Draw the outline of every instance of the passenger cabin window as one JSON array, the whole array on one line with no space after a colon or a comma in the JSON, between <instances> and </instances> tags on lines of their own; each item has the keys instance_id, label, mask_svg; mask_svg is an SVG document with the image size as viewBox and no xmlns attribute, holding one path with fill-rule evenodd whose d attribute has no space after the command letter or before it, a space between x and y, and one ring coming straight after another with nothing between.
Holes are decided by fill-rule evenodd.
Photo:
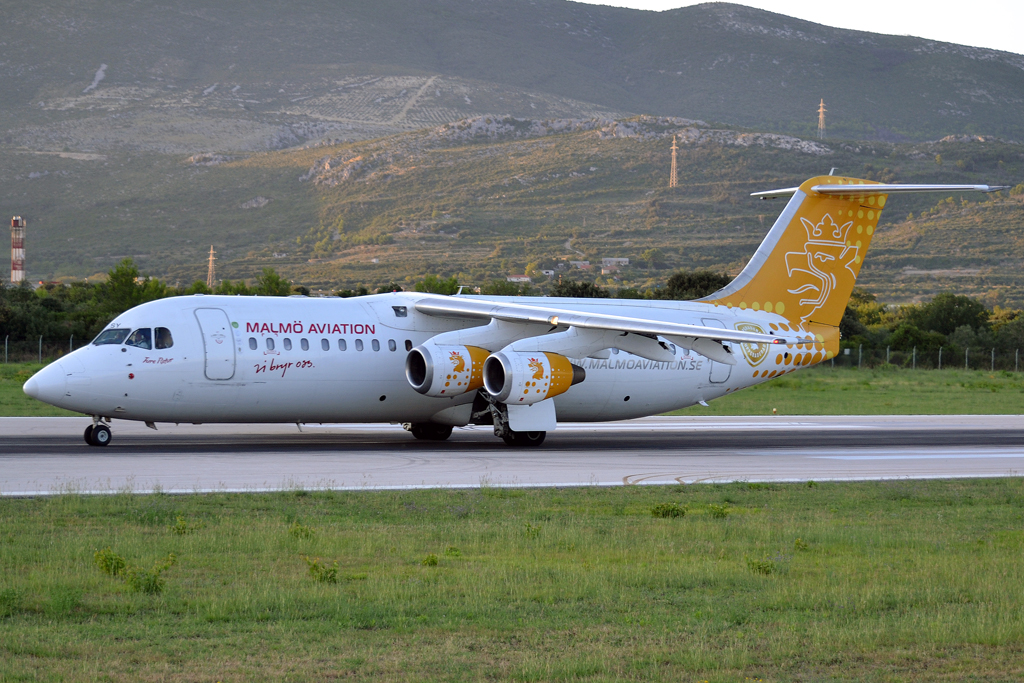
<instances>
[{"instance_id":1,"label":"passenger cabin window","mask_svg":"<svg viewBox=\"0 0 1024 683\"><path fill-rule=\"evenodd\" d=\"M292 343L290 339L291 338L284 338L283 342L284 350L289 351L292 349Z\"/></svg>"},{"instance_id":2,"label":"passenger cabin window","mask_svg":"<svg viewBox=\"0 0 1024 683\"><path fill-rule=\"evenodd\" d=\"M407 351L411 351L413 347L412 341L410 340L405 340L405 350Z\"/></svg>"},{"instance_id":3,"label":"passenger cabin window","mask_svg":"<svg viewBox=\"0 0 1024 683\"><path fill-rule=\"evenodd\" d=\"M173 347L173 340L172 335L169 329L164 327L154 327L155 347L157 349L167 349Z\"/></svg>"},{"instance_id":4,"label":"passenger cabin window","mask_svg":"<svg viewBox=\"0 0 1024 683\"><path fill-rule=\"evenodd\" d=\"M308 339L304 338L300 338L300 346L303 351L308 351L309 349L309 344Z\"/></svg>"},{"instance_id":5,"label":"passenger cabin window","mask_svg":"<svg viewBox=\"0 0 1024 683\"><path fill-rule=\"evenodd\" d=\"M389 340L388 343L389 350L393 352L397 350L397 346L395 340Z\"/></svg>"},{"instance_id":6,"label":"passenger cabin window","mask_svg":"<svg viewBox=\"0 0 1024 683\"><path fill-rule=\"evenodd\" d=\"M269 337L267 338L266 339L266 346L267 350L271 350L271 351L275 349L275 344L274 339L273 339Z\"/></svg>"},{"instance_id":7,"label":"passenger cabin window","mask_svg":"<svg viewBox=\"0 0 1024 683\"><path fill-rule=\"evenodd\" d=\"M357 351L362 351L363 349L363 341L360 339L356 339L355 342L355 347Z\"/></svg>"},{"instance_id":8,"label":"passenger cabin window","mask_svg":"<svg viewBox=\"0 0 1024 683\"><path fill-rule=\"evenodd\" d=\"M132 346L148 350L152 349L152 332L150 328L139 328L132 333L125 342L125 346Z\"/></svg>"},{"instance_id":9,"label":"passenger cabin window","mask_svg":"<svg viewBox=\"0 0 1024 683\"><path fill-rule=\"evenodd\" d=\"M325 338L321 338L321 347L323 351L329 351L330 347L329 340Z\"/></svg>"},{"instance_id":10,"label":"passenger cabin window","mask_svg":"<svg viewBox=\"0 0 1024 683\"><path fill-rule=\"evenodd\" d=\"M93 341L93 345L121 344L127 338L131 331L130 329L109 329L101 332Z\"/></svg>"},{"instance_id":11,"label":"passenger cabin window","mask_svg":"<svg viewBox=\"0 0 1024 683\"><path fill-rule=\"evenodd\" d=\"M248 342L249 344L249 348L252 350L256 350L258 345L257 346L257 341L255 337L250 337Z\"/></svg>"},{"instance_id":12,"label":"passenger cabin window","mask_svg":"<svg viewBox=\"0 0 1024 683\"><path fill-rule=\"evenodd\" d=\"M374 351L379 351L380 349L380 344L378 340L377 339L373 339L371 343Z\"/></svg>"},{"instance_id":13,"label":"passenger cabin window","mask_svg":"<svg viewBox=\"0 0 1024 683\"><path fill-rule=\"evenodd\" d=\"M338 339L338 349L341 351L346 351L347 349L347 344L346 340L342 339Z\"/></svg>"}]
</instances>

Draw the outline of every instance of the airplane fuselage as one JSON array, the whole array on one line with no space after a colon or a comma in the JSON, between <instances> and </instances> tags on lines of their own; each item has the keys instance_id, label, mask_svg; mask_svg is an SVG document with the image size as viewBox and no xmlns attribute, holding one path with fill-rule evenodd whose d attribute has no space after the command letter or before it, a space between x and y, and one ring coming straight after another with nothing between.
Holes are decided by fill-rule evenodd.
<instances>
[{"instance_id":1,"label":"airplane fuselage","mask_svg":"<svg viewBox=\"0 0 1024 683\"><path fill-rule=\"evenodd\" d=\"M64 357L38 375L33 389L40 400L89 415L153 422L199 423L212 422L433 422L458 426L468 423L476 391L452 397L430 397L413 390L405 374L407 352L440 333L477 326L481 321L431 317L415 310L418 293L396 293L353 298L203 296L175 297L148 303L121 314L105 331L120 330L121 342L89 345ZM609 421L656 414L704 402L797 368L794 357L807 347L806 361L812 360L811 345L735 344L737 365L726 365L672 344L672 361L652 361L614 349L572 362L584 368L587 379L554 398L558 421ZM583 299L472 297L476 300L563 307L578 312L641 315L646 319L736 329L760 329L766 334L784 334L798 329L780 315L694 302ZM815 361L825 358L823 352L814 354Z\"/></svg>"}]
</instances>

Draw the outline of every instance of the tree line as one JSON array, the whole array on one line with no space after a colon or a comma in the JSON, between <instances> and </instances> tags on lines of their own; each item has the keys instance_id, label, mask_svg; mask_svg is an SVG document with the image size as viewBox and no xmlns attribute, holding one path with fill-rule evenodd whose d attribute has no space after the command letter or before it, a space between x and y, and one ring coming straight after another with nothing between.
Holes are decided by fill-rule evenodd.
<instances>
[{"instance_id":1,"label":"tree line","mask_svg":"<svg viewBox=\"0 0 1024 683\"><path fill-rule=\"evenodd\" d=\"M15 340L91 339L120 313L139 304L171 296L206 294L282 296L311 293L305 286L294 286L271 268L265 268L252 284L227 280L210 289L201 281L177 289L155 278L141 276L132 259L125 259L109 271L106 282L47 283L35 289L26 284L18 287L0 287L0 335ZM962 351L967 348L992 348L1011 353L1024 346L1024 312L1000 307L988 310L979 300L945 292L922 304L886 305L862 289L855 289L840 325L843 346L925 353L942 347ZM732 280L726 275L705 270L679 272L671 276L663 287L613 289L566 277L550 285L546 295L557 297L691 300L714 293ZM529 284L495 280L480 287L478 294L497 296L542 295ZM414 291L451 295L461 290L457 277L427 276L414 285ZM345 297L371 294L365 285L354 290L339 290L334 295ZM377 288L376 292L402 291L402 285L393 282ZM463 288L463 293L478 293L475 289Z\"/></svg>"}]
</instances>

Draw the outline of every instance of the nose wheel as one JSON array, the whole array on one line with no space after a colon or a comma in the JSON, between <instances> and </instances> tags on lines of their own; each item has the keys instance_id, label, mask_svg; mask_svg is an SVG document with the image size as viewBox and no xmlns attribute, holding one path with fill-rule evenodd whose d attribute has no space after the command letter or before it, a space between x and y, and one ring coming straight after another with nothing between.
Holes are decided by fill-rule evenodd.
<instances>
[{"instance_id":1,"label":"nose wheel","mask_svg":"<svg viewBox=\"0 0 1024 683\"><path fill-rule=\"evenodd\" d=\"M112 431L105 425L101 423L100 424L90 425L85 429L84 436L85 441L88 445L98 447L107 446L112 439Z\"/></svg>"}]
</instances>

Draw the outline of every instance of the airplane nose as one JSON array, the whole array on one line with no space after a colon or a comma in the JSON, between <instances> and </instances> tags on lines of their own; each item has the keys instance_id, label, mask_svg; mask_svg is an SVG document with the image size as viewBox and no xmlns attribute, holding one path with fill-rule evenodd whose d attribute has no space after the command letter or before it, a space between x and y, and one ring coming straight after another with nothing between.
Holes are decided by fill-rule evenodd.
<instances>
[{"instance_id":1,"label":"airplane nose","mask_svg":"<svg viewBox=\"0 0 1024 683\"><path fill-rule=\"evenodd\" d=\"M30 397L52 404L56 404L64 397L66 390L66 373L59 363L53 363L35 374L24 384L23 391Z\"/></svg>"}]
</instances>

